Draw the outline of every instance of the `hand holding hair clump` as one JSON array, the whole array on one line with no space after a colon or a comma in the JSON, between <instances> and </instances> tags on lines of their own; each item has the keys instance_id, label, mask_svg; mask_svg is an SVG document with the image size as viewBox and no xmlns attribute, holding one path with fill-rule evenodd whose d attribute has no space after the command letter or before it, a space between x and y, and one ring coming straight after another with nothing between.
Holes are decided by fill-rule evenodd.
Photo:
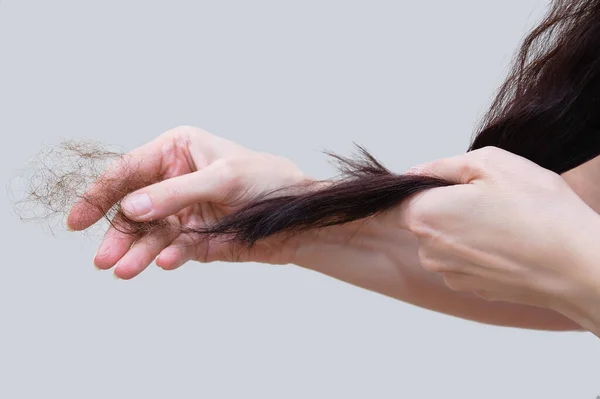
<instances>
[{"instance_id":1,"label":"hand holding hair clump","mask_svg":"<svg viewBox=\"0 0 600 399\"><path fill-rule=\"evenodd\" d=\"M399 196L444 184L440 181L413 176L395 176L361 148L358 159L348 159L331 154L342 172L338 179L330 181L316 181L307 177L287 159L246 149L233 142L192 127L180 127L167 132L151 142L127 154L105 150L101 145L68 143L43 153L46 157L37 159L35 173L30 179L29 195L20 203L22 215L27 205L36 210L36 220L43 220L67 213L67 226L74 231L86 230L103 218L111 223L94 261L101 268L111 268L119 259L119 274L124 278L135 276L158 256L157 263L165 269L175 268L190 260L259 260L270 263L287 263L286 254L280 252L282 240L290 240L303 231L361 220L385 211L397 204ZM48 163L58 160L61 167Z\"/></svg>"}]
</instances>

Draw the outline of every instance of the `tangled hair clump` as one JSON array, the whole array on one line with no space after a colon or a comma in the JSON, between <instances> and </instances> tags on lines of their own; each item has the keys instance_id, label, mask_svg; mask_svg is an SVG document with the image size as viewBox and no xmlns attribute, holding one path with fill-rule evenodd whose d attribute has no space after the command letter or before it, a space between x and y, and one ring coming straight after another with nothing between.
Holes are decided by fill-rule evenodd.
<instances>
[{"instance_id":1,"label":"tangled hair clump","mask_svg":"<svg viewBox=\"0 0 600 399\"><path fill-rule=\"evenodd\" d=\"M93 205L107 222L122 232L140 237L165 224L163 220L142 223L134 221L124 215L120 208L119 200L110 209L103 209L99 204L103 203L103 196L114 196L123 197L130 192L158 181L145 179L142 174L137 172L135 165L130 164L126 175L115 177L119 182L119 193L104 192L91 198L83 193L95 182L107 187L115 187L107 177L101 177L108 166L118 161L125 162L127 155L116 149L110 149L104 144L94 141L76 141L68 140L57 145L44 147L15 180L11 188L19 187L22 192L21 198L15 202L15 210L22 220L27 221L43 222L53 229L78 200L83 200Z\"/></svg>"}]
</instances>

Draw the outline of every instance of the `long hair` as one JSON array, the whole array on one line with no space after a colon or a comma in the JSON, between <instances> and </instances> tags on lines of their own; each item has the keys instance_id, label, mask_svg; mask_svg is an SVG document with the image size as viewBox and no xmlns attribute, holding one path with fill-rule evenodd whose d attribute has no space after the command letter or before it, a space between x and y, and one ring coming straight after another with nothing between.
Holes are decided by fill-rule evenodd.
<instances>
[{"instance_id":1,"label":"long hair","mask_svg":"<svg viewBox=\"0 0 600 399\"><path fill-rule=\"evenodd\" d=\"M484 117L467 151L489 146L494 146L524 157L545 168L560 174L586 162L600 154L600 0L555 0L541 22L526 36L517 52L509 73ZM415 193L432 188L451 185L449 181L423 176L394 174L362 147L358 146L358 153L350 158L329 153L338 164L342 176L326 185L302 186L288 194L282 191L267 193L236 211L222 218L213 225L185 231L200 237L219 236L250 247L258 241L281 233L291 233L347 223L377 215L394 207ZM135 223L127 218L117 209L120 227L132 234L140 234L161 224L155 221L151 223Z\"/></svg>"}]
</instances>

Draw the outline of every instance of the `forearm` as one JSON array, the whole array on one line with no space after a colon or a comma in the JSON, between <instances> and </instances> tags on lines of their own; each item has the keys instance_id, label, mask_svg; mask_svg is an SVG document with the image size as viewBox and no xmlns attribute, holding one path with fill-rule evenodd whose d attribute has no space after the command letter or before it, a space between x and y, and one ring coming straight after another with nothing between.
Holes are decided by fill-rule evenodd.
<instances>
[{"instance_id":1,"label":"forearm","mask_svg":"<svg viewBox=\"0 0 600 399\"><path fill-rule=\"evenodd\" d=\"M597 245L595 241L600 233L600 216L587 225L598 231L581 230L573 236L569 251L572 256L572 261L568 270L570 274L564 278L568 283L568 289L564 289L564 294L559 296L561 300L556 303L555 308L560 312L570 318L577 321L582 327L600 337L600 261L596 249Z\"/></svg>"},{"instance_id":2,"label":"forearm","mask_svg":"<svg viewBox=\"0 0 600 399\"><path fill-rule=\"evenodd\" d=\"M490 302L468 293L456 292L449 289L439 275L427 271L420 266L416 250L416 243L409 233L389 228L384 221L376 219L364 225L338 226L320 231L318 235L298 246L293 263L365 289L373 291L425 309L477 322L501 326L546 330L581 330L580 325L563 315L552 310L504 302Z\"/></svg>"}]
</instances>

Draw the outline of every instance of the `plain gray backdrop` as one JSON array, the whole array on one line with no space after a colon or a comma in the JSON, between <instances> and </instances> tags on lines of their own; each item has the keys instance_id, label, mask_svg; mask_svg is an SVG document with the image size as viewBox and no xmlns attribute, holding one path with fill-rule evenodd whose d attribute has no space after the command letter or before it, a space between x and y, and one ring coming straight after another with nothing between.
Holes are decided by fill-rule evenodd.
<instances>
[{"instance_id":1,"label":"plain gray backdrop","mask_svg":"<svg viewBox=\"0 0 600 399\"><path fill-rule=\"evenodd\" d=\"M336 174L320 150L350 153L353 141L365 146L396 172L429 160L464 152L524 33L536 23L548 4L538 0L382 1L130 1L3 0L0 4L0 134L2 138L1 179L5 182L44 146L66 139L95 139L130 150L177 125L195 125L256 149L288 156L312 176L325 178ZM100 237L57 231L54 236L38 225L21 223L7 196L2 196L2 266L0 270L0 398L545 398L595 399L600 393L600 344L591 334L538 332L481 325L413 307L300 268L252 264L189 264L174 272L165 272L153 265L134 281L114 281L111 272L96 271L91 263Z\"/></svg>"}]
</instances>

